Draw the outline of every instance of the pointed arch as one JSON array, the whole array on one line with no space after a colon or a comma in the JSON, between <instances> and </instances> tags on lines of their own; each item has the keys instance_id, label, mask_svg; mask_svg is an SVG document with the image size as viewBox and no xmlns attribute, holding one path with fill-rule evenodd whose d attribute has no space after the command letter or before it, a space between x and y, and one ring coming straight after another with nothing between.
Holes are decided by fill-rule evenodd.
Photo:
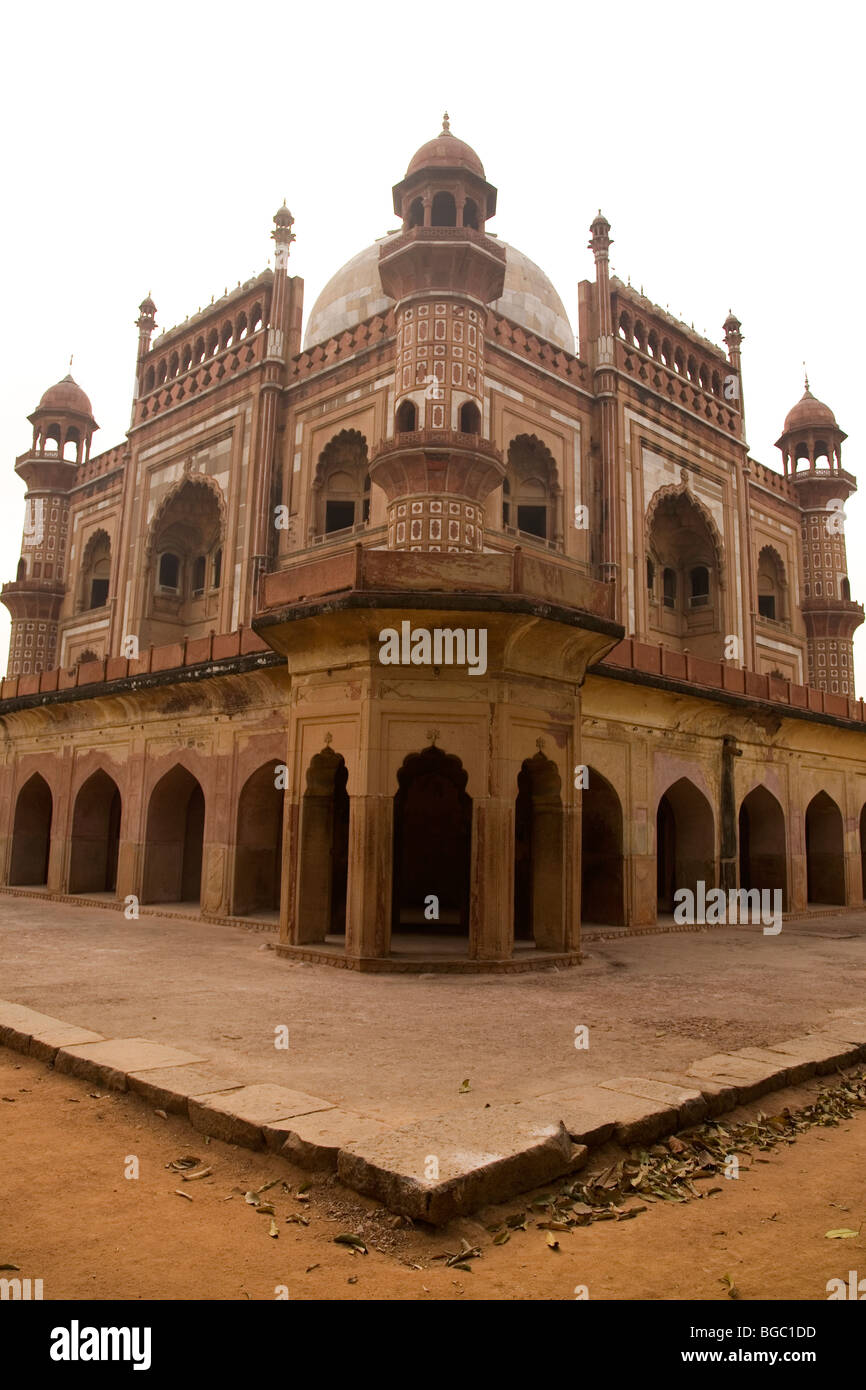
<instances>
[{"instance_id":1,"label":"pointed arch","mask_svg":"<svg viewBox=\"0 0 866 1390\"><path fill-rule=\"evenodd\" d=\"M805 828L807 883L807 899L809 903L843 905L846 900L845 877L844 830L842 814L835 801L823 790L817 793L808 804L805 814Z\"/></svg>"},{"instance_id":2,"label":"pointed arch","mask_svg":"<svg viewBox=\"0 0 866 1390\"><path fill-rule=\"evenodd\" d=\"M398 788L394 798L394 823L392 932L415 928L434 933L446 931L468 937L473 803L466 790L468 775L459 757L432 746L407 756L397 774ZM425 918L425 902L432 894L438 901L438 919Z\"/></svg>"},{"instance_id":3,"label":"pointed arch","mask_svg":"<svg viewBox=\"0 0 866 1390\"><path fill-rule=\"evenodd\" d=\"M321 536L349 529L369 521L370 490L369 462L366 437L355 429L344 429L334 436L320 453L313 480L312 513L310 525L312 534Z\"/></svg>"},{"instance_id":4,"label":"pointed arch","mask_svg":"<svg viewBox=\"0 0 866 1390\"><path fill-rule=\"evenodd\" d=\"M787 864L785 819L782 805L764 784L757 784L742 800L738 816L740 888L782 892L783 910L787 908Z\"/></svg>"},{"instance_id":5,"label":"pointed arch","mask_svg":"<svg viewBox=\"0 0 866 1390\"><path fill-rule=\"evenodd\" d=\"M244 782L237 802L234 886L232 909L234 914L241 915L280 909L283 819L285 794L276 785L275 760L271 759L256 770Z\"/></svg>"},{"instance_id":6,"label":"pointed arch","mask_svg":"<svg viewBox=\"0 0 866 1390\"><path fill-rule=\"evenodd\" d=\"M329 935L345 933L346 920L350 813L350 798L347 790L348 770L343 756L328 746L312 757L306 772L306 789L301 803L297 906L298 942L303 943L322 941Z\"/></svg>"},{"instance_id":7,"label":"pointed arch","mask_svg":"<svg viewBox=\"0 0 866 1390\"><path fill-rule=\"evenodd\" d=\"M114 892L116 888L122 805L120 791L114 779L101 768L89 776L79 789L74 802L70 843L69 893Z\"/></svg>"},{"instance_id":8,"label":"pointed arch","mask_svg":"<svg viewBox=\"0 0 866 1390\"><path fill-rule=\"evenodd\" d=\"M587 767L587 786L581 791L581 922L624 926L625 920L624 897L623 819L621 801L613 785L593 767Z\"/></svg>"},{"instance_id":9,"label":"pointed arch","mask_svg":"<svg viewBox=\"0 0 866 1390\"><path fill-rule=\"evenodd\" d=\"M702 880L707 890L715 886L715 853L716 831L713 810L706 796L688 777L681 777L669 786L659 799L656 816L657 898L659 914L674 911L674 893L681 888L697 894L697 884Z\"/></svg>"},{"instance_id":10,"label":"pointed arch","mask_svg":"<svg viewBox=\"0 0 866 1390\"><path fill-rule=\"evenodd\" d=\"M9 879L9 885L41 886L47 884L53 811L53 798L49 785L39 772L34 772L22 786L17 796L13 827Z\"/></svg>"},{"instance_id":11,"label":"pointed arch","mask_svg":"<svg viewBox=\"0 0 866 1390\"><path fill-rule=\"evenodd\" d=\"M652 534L658 510L663 503L680 498L685 498L700 516L708 531L712 544L720 588L725 588L725 568L723 543L715 520L703 501L694 495L686 482L678 485L665 485L656 490L648 504L645 521L645 536L648 550L650 549Z\"/></svg>"},{"instance_id":12,"label":"pointed arch","mask_svg":"<svg viewBox=\"0 0 866 1390\"><path fill-rule=\"evenodd\" d=\"M197 778L179 762L161 777L154 787L149 798L145 840L142 902L199 902L201 893L205 807L203 790Z\"/></svg>"}]
</instances>

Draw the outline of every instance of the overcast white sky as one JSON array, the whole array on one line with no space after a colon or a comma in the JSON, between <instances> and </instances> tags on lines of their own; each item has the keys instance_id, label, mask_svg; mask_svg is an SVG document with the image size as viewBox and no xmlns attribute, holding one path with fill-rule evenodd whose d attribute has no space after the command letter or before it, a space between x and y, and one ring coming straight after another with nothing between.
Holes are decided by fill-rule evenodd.
<instances>
[{"instance_id":1,"label":"overcast white sky","mask_svg":"<svg viewBox=\"0 0 866 1390\"><path fill-rule=\"evenodd\" d=\"M14 578L20 547L24 488L12 466L31 438L26 416L68 366L90 396L99 425L94 451L119 443L128 425L140 299L152 291L160 328L170 327L267 263L273 213L285 195L296 219L291 268L305 279L307 313L326 280L353 254L396 224L390 192L417 146L437 133L447 106L455 133L475 147L500 194L492 229L540 264L555 283L576 328L577 281L593 274L587 227L600 206L612 223L614 271L717 342L729 306L743 321L745 402L751 452L773 468L781 465L775 442L788 409L800 398L805 358L813 392L831 406L849 437L843 461L857 475L866 439L855 337L863 328L863 9L855 4L728 0L724 5L620 3L374 3L304 5L285 3L50 3L6 9L0 79L6 209L1 232L7 304L0 365L0 578ZM866 497L848 508L847 537L853 597L866 600ZM866 695L866 637L856 641L858 693ZM0 606L0 670L5 669L9 613Z\"/></svg>"}]
</instances>

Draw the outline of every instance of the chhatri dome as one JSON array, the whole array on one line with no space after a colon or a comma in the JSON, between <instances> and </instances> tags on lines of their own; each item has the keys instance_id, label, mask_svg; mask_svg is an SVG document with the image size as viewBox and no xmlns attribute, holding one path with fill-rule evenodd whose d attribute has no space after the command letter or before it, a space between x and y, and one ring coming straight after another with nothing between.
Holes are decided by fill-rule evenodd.
<instances>
[{"instance_id":1,"label":"chhatri dome","mask_svg":"<svg viewBox=\"0 0 866 1390\"><path fill-rule=\"evenodd\" d=\"M796 430L812 427L828 427L832 429L838 429L836 418L831 408L813 396L809 387L808 377L806 377L804 394L798 403L791 409L786 417L783 430L783 435Z\"/></svg>"},{"instance_id":2,"label":"chhatri dome","mask_svg":"<svg viewBox=\"0 0 866 1390\"><path fill-rule=\"evenodd\" d=\"M349 260L327 283L312 307L304 339L305 350L362 322L373 315L386 312L394 301L384 294L379 275L380 249L391 239L403 235L403 228L379 239ZM571 353L575 352L575 337L561 299L548 277L535 263L517 249L496 238L507 254L503 295L491 304L491 308L524 328ZM406 179L425 169L446 170L467 170L481 180L485 178L482 162L473 149L451 133L446 114L442 131L437 137L421 146L409 162Z\"/></svg>"}]
</instances>

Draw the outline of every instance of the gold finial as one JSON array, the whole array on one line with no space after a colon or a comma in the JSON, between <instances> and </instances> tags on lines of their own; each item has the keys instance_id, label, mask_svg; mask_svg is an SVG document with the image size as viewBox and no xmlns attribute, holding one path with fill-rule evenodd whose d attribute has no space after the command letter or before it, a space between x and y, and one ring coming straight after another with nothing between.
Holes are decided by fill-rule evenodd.
<instances>
[{"instance_id":1,"label":"gold finial","mask_svg":"<svg viewBox=\"0 0 866 1390\"><path fill-rule=\"evenodd\" d=\"M805 390L808 392L810 389L809 382L808 373L805 361L803 362L804 370Z\"/></svg>"},{"instance_id":2,"label":"gold finial","mask_svg":"<svg viewBox=\"0 0 866 1390\"><path fill-rule=\"evenodd\" d=\"M70 372L72 367L73 359L73 355L75 354L70 354L69 364Z\"/></svg>"},{"instance_id":3,"label":"gold finial","mask_svg":"<svg viewBox=\"0 0 866 1390\"><path fill-rule=\"evenodd\" d=\"M330 746L333 741L333 736L331 732L326 732L324 738L324 742L326 746Z\"/></svg>"},{"instance_id":4,"label":"gold finial","mask_svg":"<svg viewBox=\"0 0 866 1390\"><path fill-rule=\"evenodd\" d=\"M439 729L434 728L427 731L427 737L430 741L431 746L435 746L440 733Z\"/></svg>"},{"instance_id":5,"label":"gold finial","mask_svg":"<svg viewBox=\"0 0 866 1390\"><path fill-rule=\"evenodd\" d=\"M450 121L449 114L446 109L443 115L443 122L441 134L446 135L451 134L450 127Z\"/></svg>"}]
</instances>

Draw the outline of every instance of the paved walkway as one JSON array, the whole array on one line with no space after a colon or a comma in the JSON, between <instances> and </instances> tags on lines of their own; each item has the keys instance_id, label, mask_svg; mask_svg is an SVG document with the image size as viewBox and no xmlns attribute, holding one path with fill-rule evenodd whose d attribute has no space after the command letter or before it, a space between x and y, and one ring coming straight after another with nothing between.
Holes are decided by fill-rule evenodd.
<instances>
[{"instance_id":1,"label":"paved walkway","mask_svg":"<svg viewBox=\"0 0 866 1390\"><path fill-rule=\"evenodd\" d=\"M117 912L0 894L0 996L109 1037L140 1036L206 1055L239 1080L287 1086L397 1126L459 1108L462 1082L469 1080L472 1107L529 1099L588 1081L655 1069L681 1070L705 1054L767 1045L826 1022L831 1013L866 1000L866 913L786 922L779 937L764 937L760 928L732 928L589 942L584 966L559 972L508 976L374 976L277 959L265 934L197 922L147 916L130 923ZM588 1027L589 1049L575 1049L575 1028ZM289 1050L275 1048L275 1029L289 1028Z\"/></svg>"}]
</instances>

